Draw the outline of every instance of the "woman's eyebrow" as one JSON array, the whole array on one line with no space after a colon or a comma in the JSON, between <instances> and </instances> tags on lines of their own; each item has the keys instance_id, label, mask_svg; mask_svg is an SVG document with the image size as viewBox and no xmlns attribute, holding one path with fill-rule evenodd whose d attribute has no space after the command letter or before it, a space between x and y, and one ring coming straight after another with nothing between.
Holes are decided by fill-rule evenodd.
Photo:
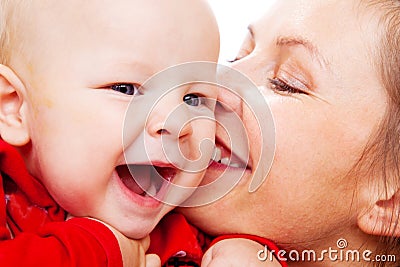
<instances>
[{"instance_id":1,"label":"woman's eyebrow","mask_svg":"<svg viewBox=\"0 0 400 267\"><path fill-rule=\"evenodd\" d=\"M320 53L316 45L315 45L310 41L304 38L297 36L279 36L276 41L276 46L280 47L285 46L297 46L305 48L305 49L312 57L313 58L317 60L321 67L325 69L329 69L330 64L328 60Z\"/></svg>"}]
</instances>

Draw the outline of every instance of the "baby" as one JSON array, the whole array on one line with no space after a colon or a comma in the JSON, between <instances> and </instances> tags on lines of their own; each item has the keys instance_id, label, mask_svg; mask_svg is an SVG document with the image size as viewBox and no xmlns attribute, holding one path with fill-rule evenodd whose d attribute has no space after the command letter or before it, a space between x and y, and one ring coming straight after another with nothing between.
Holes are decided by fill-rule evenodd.
<instances>
[{"instance_id":1,"label":"baby","mask_svg":"<svg viewBox=\"0 0 400 267\"><path fill-rule=\"evenodd\" d=\"M167 67L191 61L217 61L219 49L219 36L215 20L207 4L202 1L172 0L167 1L153 0L79 0L59 1L1 0L0 92L1 176L3 187L0 194L6 201L0 209L0 266L138 266L145 261L144 253L148 245L147 237L159 220L177 204L185 200L190 194L177 195L168 187L172 184L194 188L201 180L204 171L185 172L185 161L196 161L200 156L199 146L202 140L214 140L214 120L202 119L191 120L191 116L213 116L213 104L206 99L215 99L217 92L208 86L184 85L161 97L169 88L146 87L145 81ZM178 149L172 151L172 158L164 149L175 145ZM167 123L169 115L175 110L173 123ZM145 148L138 153L123 153ZM65 221L67 214L75 218ZM211 158L211 151L202 156ZM184 156L174 157L178 151ZM156 179L157 173L165 179Z\"/></svg>"}]
</instances>

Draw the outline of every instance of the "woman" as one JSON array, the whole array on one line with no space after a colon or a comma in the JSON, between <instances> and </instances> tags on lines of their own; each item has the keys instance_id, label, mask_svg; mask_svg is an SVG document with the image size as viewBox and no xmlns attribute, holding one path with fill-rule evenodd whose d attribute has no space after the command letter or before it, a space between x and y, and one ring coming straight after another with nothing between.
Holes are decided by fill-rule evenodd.
<instances>
[{"instance_id":1,"label":"woman","mask_svg":"<svg viewBox=\"0 0 400 267\"><path fill-rule=\"evenodd\" d=\"M266 180L256 192L249 193L248 188L257 158L261 150L257 135L250 137L250 160L247 171L239 184L224 198L209 205L197 208L189 208L182 210L190 221L210 234L217 235L228 233L246 233L270 238L287 251L295 250L300 252L300 259L294 253L290 259L285 253L290 266L348 266L352 264L365 266L375 260L377 265L398 266L394 262L380 262L376 255L397 255L397 264L400 260L400 161L400 7L400 1L390 0L298 0L294 1L279 1L269 13L249 27L249 34L232 67L248 75L261 89L274 117L276 132L276 148L274 162ZM322 252L330 248L345 251L373 252L370 256L352 261L344 258L335 261ZM249 133L253 133L258 125L243 107L242 118ZM235 106L239 100L232 94L221 93L220 100L227 105ZM301 258L303 250L313 250L321 261ZM218 177L220 170L211 166L208 177ZM244 170L230 167L228 171L231 175Z\"/></svg>"}]
</instances>

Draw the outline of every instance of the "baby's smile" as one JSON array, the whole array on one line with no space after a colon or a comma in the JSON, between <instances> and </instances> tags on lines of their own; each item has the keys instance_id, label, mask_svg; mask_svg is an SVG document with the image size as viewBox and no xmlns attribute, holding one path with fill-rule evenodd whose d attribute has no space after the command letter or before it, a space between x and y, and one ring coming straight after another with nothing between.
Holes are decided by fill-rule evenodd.
<instances>
[{"instance_id":1,"label":"baby's smile","mask_svg":"<svg viewBox=\"0 0 400 267\"><path fill-rule=\"evenodd\" d=\"M169 184L173 182L173 180L177 173L177 169L173 165L160 163L156 165L142 165L136 164L120 165L116 167L117 174L126 187L131 191L140 196L145 197L154 197L158 199L162 199L165 191Z\"/></svg>"}]
</instances>

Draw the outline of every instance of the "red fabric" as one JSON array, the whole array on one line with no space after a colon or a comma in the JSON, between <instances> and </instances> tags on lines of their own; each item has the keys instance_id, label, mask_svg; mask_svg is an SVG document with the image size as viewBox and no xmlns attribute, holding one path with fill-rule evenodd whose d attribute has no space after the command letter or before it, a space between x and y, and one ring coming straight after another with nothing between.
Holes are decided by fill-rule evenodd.
<instances>
[{"instance_id":1,"label":"red fabric","mask_svg":"<svg viewBox=\"0 0 400 267\"><path fill-rule=\"evenodd\" d=\"M50 266L102 266L115 267L122 266L122 258L117 241L112 232L104 225L96 221L83 218L77 218L65 221L65 213L49 195L43 186L29 174L25 167L23 159L13 147L0 140L0 169L1 173L0 182L4 185L0 187L0 198L5 201L0 203L0 266L39 266L43 267Z\"/></svg>"},{"instance_id":2,"label":"red fabric","mask_svg":"<svg viewBox=\"0 0 400 267\"><path fill-rule=\"evenodd\" d=\"M223 235L216 238L212 241L196 228L188 223L184 216L178 213L170 213L161 221L151 234L151 244L149 249L149 253L154 253L160 256L163 267L164 266L200 266L203 253L210 247L219 241L232 238L243 238L252 240L268 247L269 251L273 250L277 252L280 250L273 242L265 238L257 236L245 234L237 234ZM288 267L287 263L283 261L279 261L283 267ZM192 263L198 264L194 265Z\"/></svg>"},{"instance_id":3,"label":"red fabric","mask_svg":"<svg viewBox=\"0 0 400 267\"><path fill-rule=\"evenodd\" d=\"M188 263L193 262L200 265L204 250L208 247L209 241L198 229L190 225L182 214L176 213L170 213L164 217L150 235L151 243L149 250L149 253L154 253L160 256L162 264L163 265L167 264L168 260L174 257L181 262L186 262ZM175 266L194 266L190 265L176 264Z\"/></svg>"}]
</instances>

